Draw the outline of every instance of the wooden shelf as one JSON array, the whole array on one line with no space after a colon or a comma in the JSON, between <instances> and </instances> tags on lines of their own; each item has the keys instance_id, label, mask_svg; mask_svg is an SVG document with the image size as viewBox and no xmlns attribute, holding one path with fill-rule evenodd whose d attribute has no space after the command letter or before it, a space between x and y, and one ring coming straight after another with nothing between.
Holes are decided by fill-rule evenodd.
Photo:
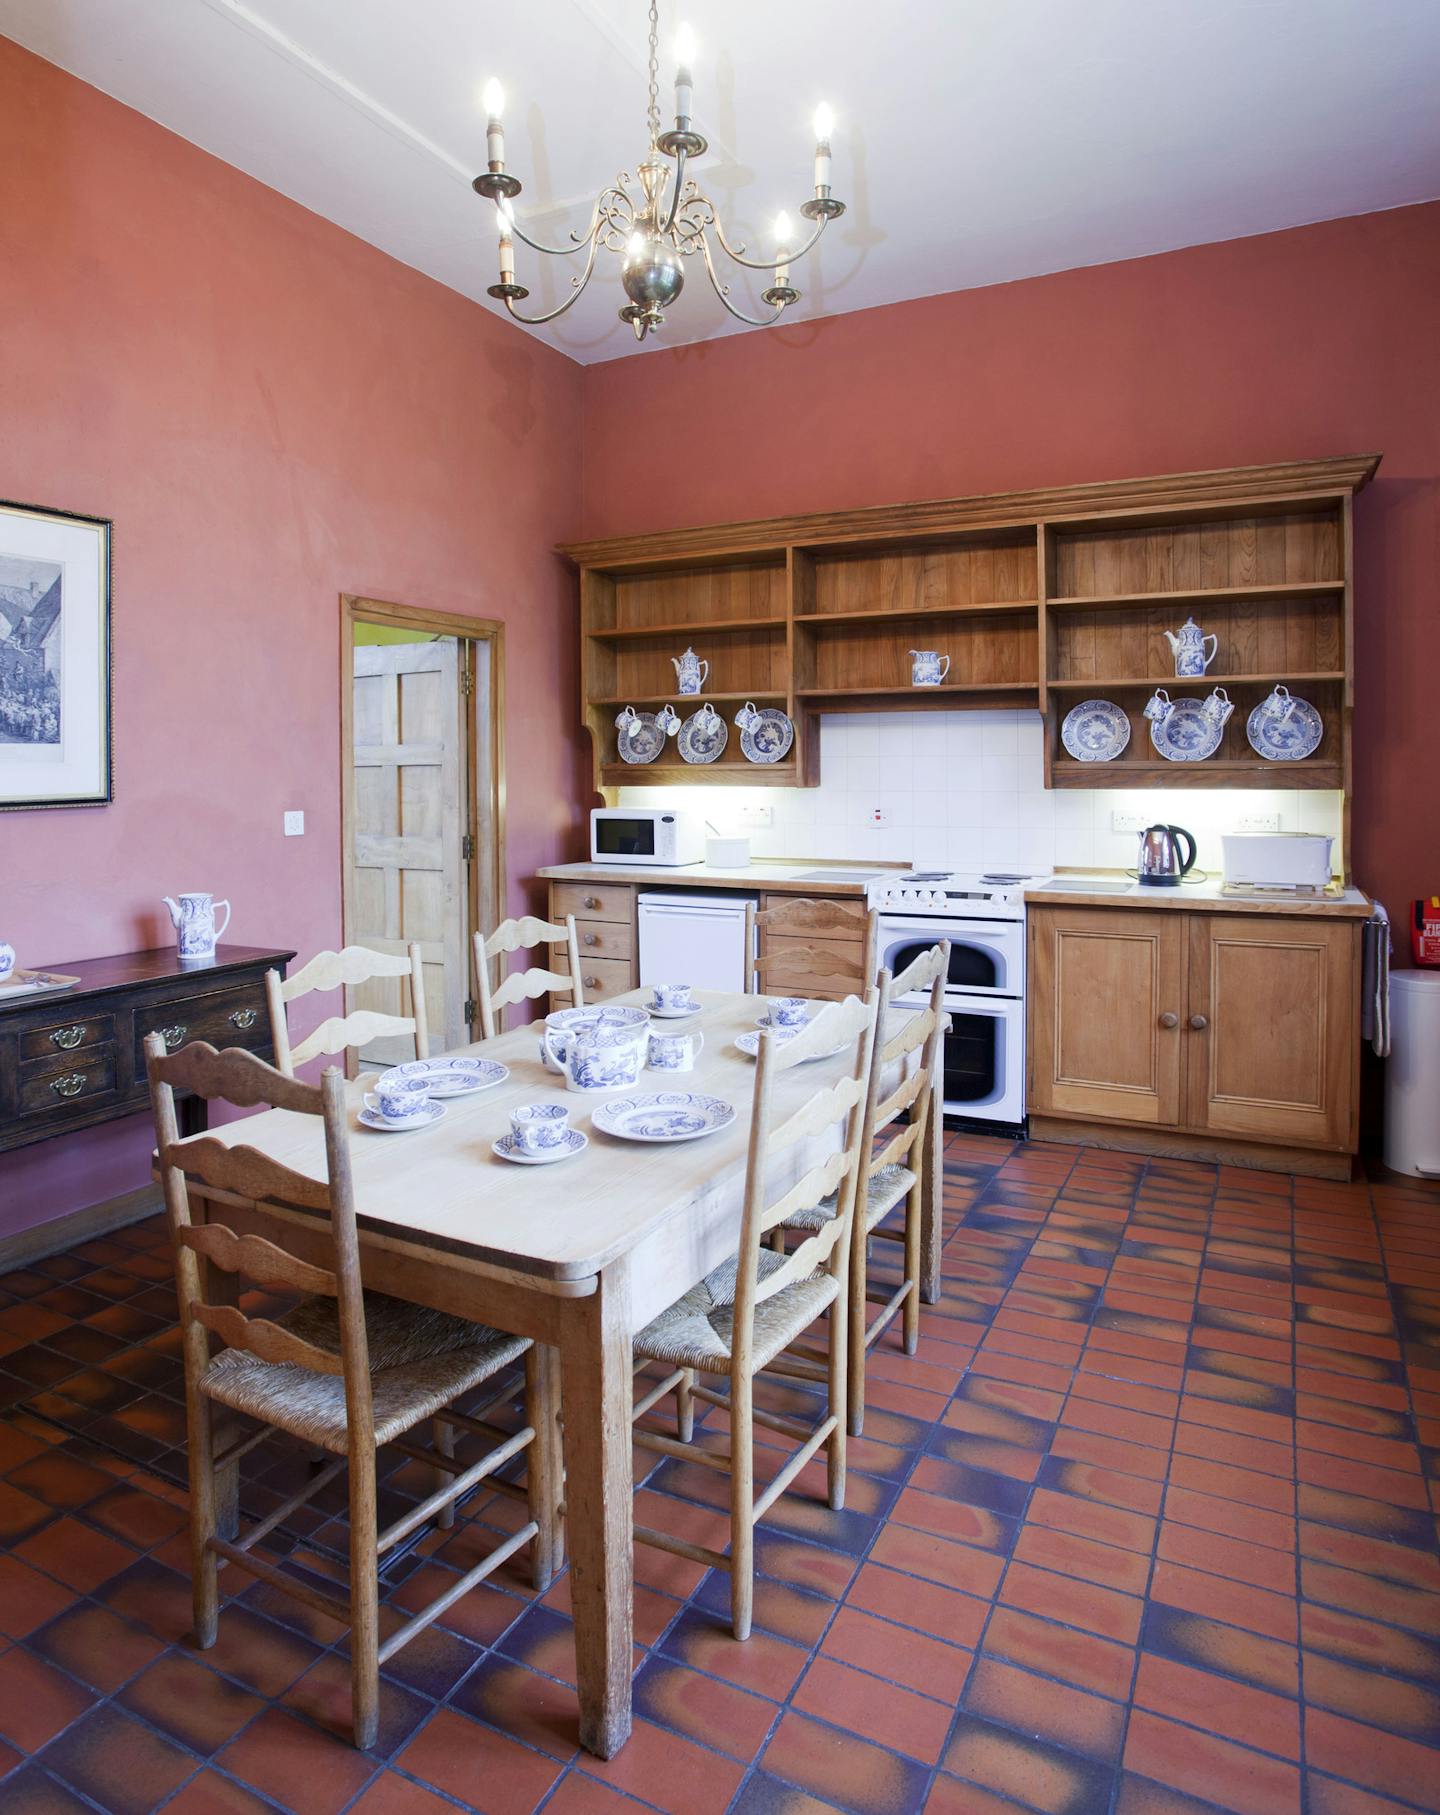
<instances>
[{"instance_id":1,"label":"wooden shelf","mask_svg":"<svg viewBox=\"0 0 1440 1815\"><path fill-rule=\"evenodd\" d=\"M1050 609L1078 610L1202 606L1206 603L1319 599L1343 593L1346 586L1342 580L1282 584L1248 585L1144 593L1051 597L1046 602Z\"/></svg>"},{"instance_id":2,"label":"wooden shelf","mask_svg":"<svg viewBox=\"0 0 1440 1815\"><path fill-rule=\"evenodd\" d=\"M671 703L679 712L683 706L698 708L707 702L713 705L733 703L743 704L747 701L784 700L788 697L786 690L757 688L727 692L705 691L698 695L679 695L673 688L665 692L639 693L592 699L589 703L594 706L622 708L630 704Z\"/></svg>"},{"instance_id":3,"label":"wooden shelf","mask_svg":"<svg viewBox=\"0 0 1440 1815\"><path fill-rule=\"evenodd\" d=\"M601 765L601 783L606 787L648 785L703 785L724 780L749 785L792 787L798 785L798 769L793 759L771 765L752 764L742 758L738 761L720 761L705 765L674 762L632 765L621 762Z\"/></svg>"},{"instance_id":4,"label":"wooden shelf","mask_svg":"<svg viewBox=\"0 0 1440 1815\"><path fill-rule=\"evenodd\" d=\"M1003 601L924 608L887 610L877 609L835 612L797 613L793 622L813 627L838 625L873 624L877 625L952 620L981 615L1001 615L1020 612L1039 612L1039 600Z\"/></svg>"},{"instance_id":5,"label":"wooden shelf","mask_svg":"<svg viewBox=\"0 0 1440 1815\"><path fill-rule=\"evenodd\" d=\"M784 634L787 627L784 618L740 618L732 619L685 622L615 628L592 628L587 633L593 640L609 643L644 638L679 638L692 639L698 636L744 632L754 632Z\"/></svg>"},{"instance_id":6,"label":"wooden shelf","mask_svg":"<svg viewBox=\"0 0 1440 1815\"><path fill-rule=\"evenodd\" d=\"M1001 694L1037 696L1038 686L1036 681L992 682L943 683L938 686L853 686L817 689L798 689L795 698L801 701L849 698L861 695L867 698L923 698L945 695Z\"/></svg>"},{"instance_id":7,"label":"wooden shelf","mask_svg":"<svg viewBox=\"0 0 1440 1815\"><path fill-rule=\"evenodd\" d=\"M1052 786L1084 785L1122 788L1256 785L1267 788L1340 789L1343 785L1343 767L1339 761L1309 758L1291 762L1255 758L1170 763L1158 757L1153 761L1127 762L1122 758L1106 763L1087 763L1056 755L1051 762Z\"/></svg>"},{"instance_id":8,"label":"wooden shelf","mask_svg":"<svg viewBox=\"0 0 1440 1815\"><path fill-rule=\"evenodd\" d=\"M1086 692L1109 692L1160 688L1232 686L1256 684L1339 682L1346 678L1342 670L1327 670L1303 672L1283 671L1237 674L1216 674L1213 670L1204 676L1192 677L1171 676L1087 679L1054 679L1047 682L1049 691Z\"/></svg>"}]
</instances>

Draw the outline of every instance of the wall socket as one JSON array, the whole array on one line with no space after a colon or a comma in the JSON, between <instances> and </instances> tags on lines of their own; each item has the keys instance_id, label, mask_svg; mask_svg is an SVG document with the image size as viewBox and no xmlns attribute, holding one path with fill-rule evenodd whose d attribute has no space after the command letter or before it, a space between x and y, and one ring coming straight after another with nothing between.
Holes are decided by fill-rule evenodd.
<instances>
[{"instance_id":1,"label":"wall socket","mask_svg":"<svg viewBox=\"0 0 1440 1815\"><path fill-rule=\"evenodd\" d=\"M1111 817L1111 828L1114 833L1139 833L1145 830L1149 822L1143 814L1130 811L1113 810Z\"/></svg>"},{"instance_id":2,"label":"wall socket","mask_svg":"<svg viewBox=\"0 0 1440 1815\"><path fill-rule=\"evenodd\" d=\"M768 804L753 803L740 806L736 816L739 824L752 829L772 827L773 821L773 807Z\"/></svg>"},{"instance_id":3,"label":"wall socket","mask_svg":"<svg viewBox=\"0 0 1440 1815\"><path fill-rule=\"evenodd\" d=\"M888 807L876 806L866 814L865 822L867 825L880 826L891 824L892 814Z\"/></svg>"},{"instance_id":4,"label":"wall socket","mask_svg":"<svg viewBox=\"0 0 1440 1815\"><path fill-rule=\"evenodd\" d=\"M283 827L284 835L288 837L305 835L305 818L303 810L286 810L283 816Z\"/></svg>"},{"instance_id":5,"label":"wall socket","mask_svg":"<svg viewBox=\"0 0 1440 1815\"><path fill-rule=\"evenodd\" d=\"M1237 827L1238 832L1263 833L1274 833L1280 831L1280 816L1278 812L1254 812L1238 816Z\"/></svg>"}]
</instances>

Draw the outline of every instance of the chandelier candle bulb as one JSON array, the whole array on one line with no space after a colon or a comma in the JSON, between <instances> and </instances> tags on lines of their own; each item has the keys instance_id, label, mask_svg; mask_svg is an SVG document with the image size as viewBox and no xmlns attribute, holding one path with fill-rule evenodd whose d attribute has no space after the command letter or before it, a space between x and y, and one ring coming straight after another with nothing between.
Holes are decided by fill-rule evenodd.
<instances>
[{"instance_id":1,"label":"chandelier candle bulb","mask_svg":"<svg viewBox=\"0 0 1440 1815\"><path fill-rule=\"evenodd\" d=\"M491 78L485 85L482 95L482 104L487 115L487 160L492 171L503 169L504 159L504 145L502 119L504 104L504 91L498 80Z\"/></svg>"},{"instance_id":2,"label":"chandelier candle bulb","mask_svg":"<svg viewBox=\"0 0 1440 1815\"><path fill-rule=\"evenodd\" d=\"M513 243L509 218L503 202L496 202L496 214L499 237L499 254L500 280L502 284L510 284L514 282L515 274L515 265Z\"/></svg>"},{"instance_id":3,"label":"chandelier candle bulb","mask_svg":"<svg viewBox=\"0 0 1440 1815\"><path fill-rule=\"evenodd\" d=\"M688 125L692 110L693 77L691 72L697 49L694 33L687 24L682 23L677 30L675 49L677 64L675 80L675 108L678 126L683 130Z\"/></svg>"},{"instance_id":4,"label":"chandelier candle bulb","mask_svg":"<svg viewBox=\"0 0 1440 1815\"><path fill-rule=\"evenodd\" d=\"M821 103L816 109L813 122L816 139L814 178L816 195L823 198L829 194L831 182L831 149L830 140L834 125L833 111L827 104Z\"/></svg>"},{"instance_id":5,"label":"chandelier candle bulb","mask_svg":"<svg viewBox=\"0 0 1440 1815\"><path fill-rule=\"evenodd\" d=\"M777 288L783 288L789 285L789 245L792 235L792 227L788 214L782 211L777 217L774 226L774 232L777 243L775 284Z\"/></svg>"}]
</instances>

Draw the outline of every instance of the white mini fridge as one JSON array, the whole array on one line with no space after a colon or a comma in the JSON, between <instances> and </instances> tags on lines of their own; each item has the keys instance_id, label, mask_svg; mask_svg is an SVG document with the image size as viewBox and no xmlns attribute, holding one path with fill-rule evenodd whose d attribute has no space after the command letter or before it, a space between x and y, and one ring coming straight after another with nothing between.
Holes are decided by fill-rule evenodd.
<instances>
[{"instance_id":1,"label":"white mini fridge","mask_svg":"<svg viewBox=\"0 0 1440 1815\"><path fill-rule=\"evenodd\" d=\"M710 894L679 892L640 893L638 905L639 981L642 986L671 982L689 983L691 987L741 993L747 988L745 941L746 906L756 898L731 892Z\"/></svg>"}]
</instances>

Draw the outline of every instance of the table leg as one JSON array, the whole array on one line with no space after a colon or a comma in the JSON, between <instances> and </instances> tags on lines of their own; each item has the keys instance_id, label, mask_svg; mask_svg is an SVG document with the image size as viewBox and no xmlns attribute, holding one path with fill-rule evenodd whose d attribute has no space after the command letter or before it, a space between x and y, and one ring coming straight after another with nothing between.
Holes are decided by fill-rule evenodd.
<instances>
[{"instance_id":1,"label":"table leg","mask_svg":"<svg viewBox=\"0 0 1440 1815\"><path fill-rule=\"evenodd\" d=\"M922 1301L928 1304L938 1303L941 1296L941 1257L943 1238L943 1160L944 1138L943 1113L943 1077L937 1068L921 1164L921 1267L920 1294Z\"/></svg>"},{"instance_id":2,"label":"table leg","mask_svg":"<svg viewBox=\"0 0 1440 1815\"><path fill-rule=\"evenodd\" d=\"M595 1295L570 1300L561 1333L561 1357L566 1518L579 1695L581 1744L601 1758L613 1757L630 1734L633 1642L633 1527L631 1443L632 1362L627 1260L621 1259L602 1272Z\"/></svg>"}]
</instances>

